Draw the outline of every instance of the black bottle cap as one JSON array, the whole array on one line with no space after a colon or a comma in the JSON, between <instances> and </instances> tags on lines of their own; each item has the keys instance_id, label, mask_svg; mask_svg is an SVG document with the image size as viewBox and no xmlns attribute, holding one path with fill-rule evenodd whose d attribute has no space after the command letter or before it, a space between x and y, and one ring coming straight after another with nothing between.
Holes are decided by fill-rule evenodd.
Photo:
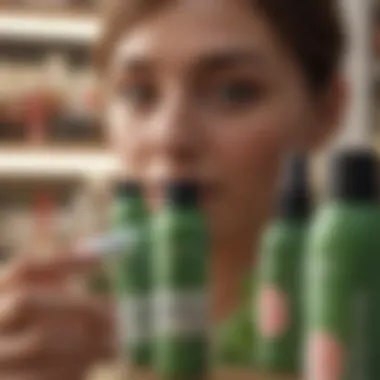
<instances>
[{"instance_id":1,"label":"black bottle cap","mask_svg":"<svg viewBox=\"0 0 380 380\"><path fill-rule=\"evenodd\" d=\"M378 173L379 163L377 155L373 150L352 150L339 152L334 158L331 166L330 179L331 192L332 198L350 201L375 201L378 199L379 185L379 177Z\"/></svg>"},{"instance_id":2,"label":"black bottle cap","mask_svg":"<svg viewBox=\"0 0 380 380\"><path fill-rule=\"evenodd\" d=\"M310 215L312 207L312 198L309 186L309 181L308 160L306 156L301 154L293 154L287 163L283 185L280 194L278 209L278 213L280 218L305 219Z\"/></svg>"},{"instance_id":3,"label":"black bottle cap","mask_svg":"<svg viewBox=\"0 0 380 380\"><path fill-rule=\"evenodd\" d=\"M142 196L142 188L140 184L136 181L132 180L125 180L118 182L116 185L116 195L120 197L137 198Z\"/></svg>"},{"instance_id":4,"label":"black bottle cap","mask_svg":"<svg viewBox=\"0 0 380 380\"><path fill-rule=\"evenodd\" d=\"M171 182L167 184L166 189L166 196L167 202L180 207L184 206L188 207L197 206L199 202L200 196L200 191L201 187L198 182L189 180L177 180Z\"/></svg>"}]
</instances>

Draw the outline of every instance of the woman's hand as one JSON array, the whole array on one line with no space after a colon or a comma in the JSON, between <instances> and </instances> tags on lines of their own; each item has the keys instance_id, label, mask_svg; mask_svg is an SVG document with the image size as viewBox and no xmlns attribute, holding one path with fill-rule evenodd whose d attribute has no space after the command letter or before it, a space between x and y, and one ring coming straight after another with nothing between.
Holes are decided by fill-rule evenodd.
<instances>
[{"instance_id":1,"label":"woman's hand","mask_svg":"<svg viewBox=\"0 0 380 380\"><path fill-rule=\"evenodd\" d=\"M69 275L87 270L95 264L90 258L69 258L47 263L22 262L7 270L0 282L0 380L79 380L84 378L88 369L97 361L113 355L115 343L113 332L113 311L110 303L70 290L65 284Z\"/></svg>"}]
</instances>

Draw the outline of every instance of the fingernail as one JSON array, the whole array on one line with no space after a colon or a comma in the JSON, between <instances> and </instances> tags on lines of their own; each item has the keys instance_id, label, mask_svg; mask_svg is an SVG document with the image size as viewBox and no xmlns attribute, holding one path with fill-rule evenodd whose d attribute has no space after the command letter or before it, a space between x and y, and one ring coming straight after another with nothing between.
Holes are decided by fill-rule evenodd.
<instances>
[{"instance_id":1,"label":"fingernail","mask_svg":"<svg viewBox=\"0 0 380 380\"><path fill-rule=\"evenodd\" d=\"M12 295L4 295L0 296L0 323L4 323L6 321L17 312L17 306L18 300L16 296Z\"/></svg>"}]
</instances>

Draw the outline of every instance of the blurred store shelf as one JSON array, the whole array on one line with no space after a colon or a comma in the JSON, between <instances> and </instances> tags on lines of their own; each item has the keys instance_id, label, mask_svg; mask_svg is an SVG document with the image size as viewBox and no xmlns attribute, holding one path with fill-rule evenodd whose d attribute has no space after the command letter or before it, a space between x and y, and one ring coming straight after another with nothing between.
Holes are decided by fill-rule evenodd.
<instances>
[{"instance_id":1,"label":"blurred store shelf","mask_svg":"<svg viewBox=\"0 0 380 380\"><path fill-rule=\"evenodd\" d=\"M1 15L5 14L20 17L27 17L34 16L48 18L55 18L59 17L72 18L87 18L96 16L98 12L93 8L82 6L57 6L53 7L33 6L20 6L2 5L0 0L0 13Z\"/></svg>"},{"instance_id":2,"label":"blurred store shelf","mask_svg":"<svg viewBox=\"0 0 380 380\"><path fill-rule=\"evenodd\" d=\"M9 149L0 147L0 178L15 177L56 177L60 178L65 177L87 177L108 176L112 177L117 171L117 164L115 159L105 151L80 150L42 149Z\"/></svg>"},{"instance_id":3,"label":"blurred store shelf","mask_svg":"<svg viewBox=\"0 0 380 380\"><path fill-rule=\"evenodd\" d=\"M373 64L372 74L374 79L374 83L377 85L379 85L380 83L380 59L377 59L374 65Z\"/></svg>"},{"instance_id":4,"label":"blurred store shelf","mask_svg":"<svg viewBox=\"0 0 380 380\"><path fill-rule=\"evenodd\" d=\"M6 39L48 42L63 42L65 43L72 42L76 44L90 44L96 39L99 28L98 22L96 17L85 13L79 13L74 16L71 12L55 13L45 13L47 14L8 11L0 9L0 39Z\"/></svg>"}]
</instances>

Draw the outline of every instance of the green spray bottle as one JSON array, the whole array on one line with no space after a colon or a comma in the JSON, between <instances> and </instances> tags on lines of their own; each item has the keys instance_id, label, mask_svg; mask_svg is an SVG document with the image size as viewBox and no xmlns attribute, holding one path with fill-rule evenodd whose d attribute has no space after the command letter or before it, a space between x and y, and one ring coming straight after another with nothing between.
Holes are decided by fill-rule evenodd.
<instances>
[{"instance_id":1,"label":"green spray bottle","mask_svg":"<svg viewBox=\"0 0 380 380\"><path fill-rule=\"evenodd\" d=\"M140 185L136 182L130 180L118 184L116 192L116 200L114 204L113 223L115 229L126 229L129 233L133 234L134 240L133 244L129 244L114 260L112 270L115 289L118 300L120 337L122 346L122 353L126 356L131 369L144 370L151 367L151 349L153 330L151 318L152 292L151 252L149 232L149 217Z\"/></svg>"},{"instance_id":2,"label":"green spray bottle","mask_svg":"<svg viewBox=\"0 0 380 380\"><path fill-rule=\"evenodd\" d=\"M160 211L153 218L152 224L153 234L154 300L155 333L154 356L155 370L159 379L169 380L196 379L203 379L208 376L209 364L209 334L210 322L209 307L210 303L209 294L209 274L210 262L209 241L205 218L199 206L200 189L197 183L190 181L177 181L167 185L166 200Z\"/></svg>"},{"instance_id":3,"label":"green spray bottle","mask_svg":"<svg viewBox=\"0 0 380 380\"><path fill-rule=\"evenodd\" d=\"M306 335L305 380L371 380L380 379L380 364L377 356L380 349L380 283L378 269L380 265L380 241L379 230L380 214L378 202L378 172L379 166L376 154L369 150L358 149L339 153L333 162L331 177L331 197L321 206L312 225L306 263L305 278Z\"/></svg>"},{"instance_id":4,"label":"green spray bottle","mask_svg":"<svg viewBox=\"0 0 380 380\"><path fill-rule=\"evenodd\" d=\"M292 155L286 170L285 180L281 190L277 215L263 233L256 284L255 320L257 333L254 351L255 365L261 370L280 374L297 373L301 367L299 357L301 339L300 335L301 309L301 297L300 293L301 277L311 206L311 194L308 179L308 161L304 155Z\"/></svg>"}]
</instances>

